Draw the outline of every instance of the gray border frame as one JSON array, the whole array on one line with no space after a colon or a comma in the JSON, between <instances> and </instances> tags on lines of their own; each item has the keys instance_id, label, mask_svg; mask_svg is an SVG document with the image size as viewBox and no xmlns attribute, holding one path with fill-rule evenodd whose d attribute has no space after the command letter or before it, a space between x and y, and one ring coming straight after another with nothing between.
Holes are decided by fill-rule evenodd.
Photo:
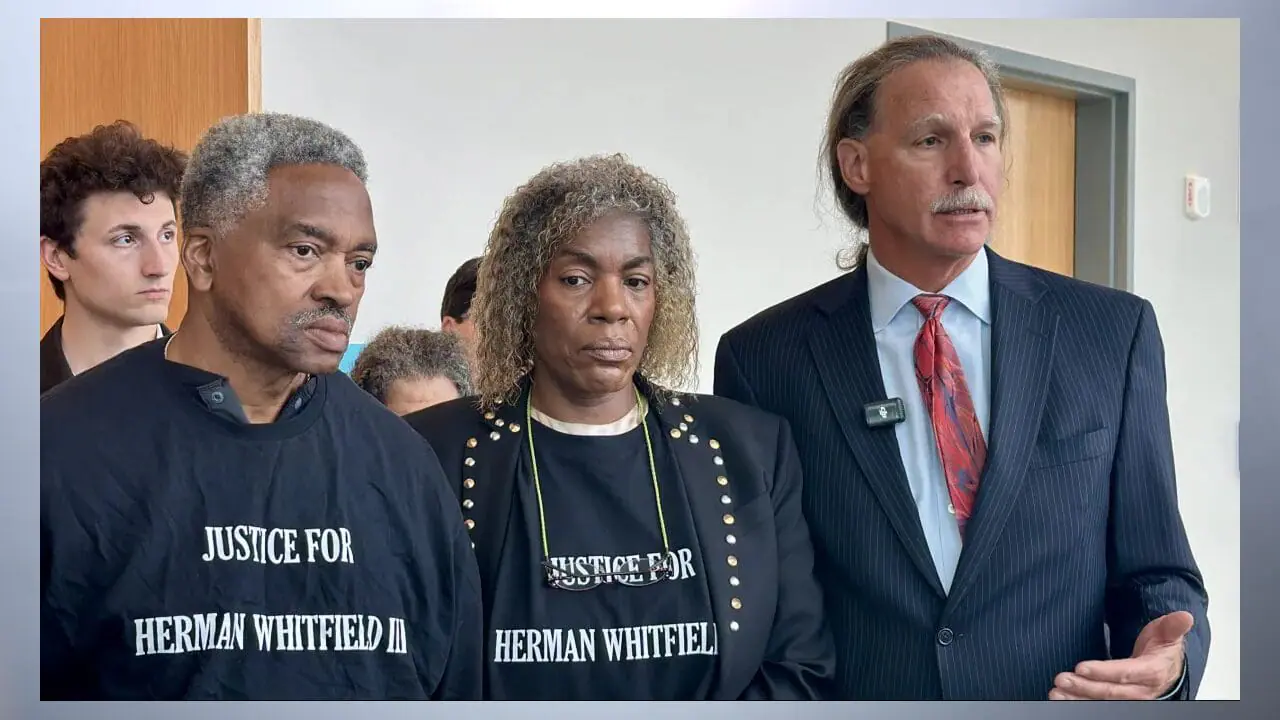
<instances>
[{"instance_id":1,"label":"gray border frame","mask_svg":"<svg viewBox=\"0 0 1280 720\"><path fill-rule=\"evenodd\" d=\"M1132 292L1134 287L1133 275L1134 195L1136 178L1135 143L1135 79L1070 64L905 24L888 21L887 39L926 34L949 38L966 47L985 52L1000 67L1003 78L1011 87L1028 86L1074 97L1077 102L1076 138L1074 276L1080 279Z\"/></svg>"}]
</instances>

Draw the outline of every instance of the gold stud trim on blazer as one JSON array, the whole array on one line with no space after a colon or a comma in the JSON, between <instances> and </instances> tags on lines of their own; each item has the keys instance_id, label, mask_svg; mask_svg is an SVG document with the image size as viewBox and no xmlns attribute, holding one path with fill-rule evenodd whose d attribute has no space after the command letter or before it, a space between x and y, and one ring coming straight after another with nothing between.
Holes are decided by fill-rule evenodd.
<instances>
[{"instance_id":1,"label":"gold stud trim on blazer","mask_svg":"<svg viewBox=\"0 0 1280 720\"><path fill-rule=\"evenodd\" d=\"M717 485L725 489L720 497L720 502L727 507L732 504L732 499L728 492L729 479L724 475L717 475L716 480ZM735 611L742 609L742 602L740 598L735 596L730 599L729 603L731 608ZM730 554L726 558L727 565L732 568L737 568L739 563L735 555ZM732 526L736 522L734 516L730 513L726 513L723 517L723 521L726 526ZM725 542L730 546L736 545L737 539L733 533L726 533ZM714 438L709 438L707 443L710 448L717 451L720 449L720 442ZM731 587L736 588L740 586L740 579L735 575L730 575L728 582ZM731 632L736 632L741 628L737 620L729 622L729 628ZM713 462L718 466L723 466L723 457L718 454L713 457Z\"/></svg>"}]
</instances>

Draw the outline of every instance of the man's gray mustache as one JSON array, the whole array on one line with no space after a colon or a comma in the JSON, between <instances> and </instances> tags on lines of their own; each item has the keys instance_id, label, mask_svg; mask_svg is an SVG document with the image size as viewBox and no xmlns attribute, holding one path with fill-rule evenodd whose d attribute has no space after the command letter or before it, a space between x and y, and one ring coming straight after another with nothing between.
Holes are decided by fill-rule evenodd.
<instances>
[{"instance_id":1,"label":"man's gray mustache","mask_svg":"<svg viewBox=\"0 0 1280 720\"><path fill-rule=\"evenodd\" d=\"M966 209L988 211L992 208L994 203L989 195L984 191L975 187L971 187L936 200L931 204L931 213L943 213Z\"/></svg>"},{"instance_id":2,"label":"man's gray mustache","mask_svg":"<svg viewBox=\"0 0 1280 720\"><path fill-rule=\"evenodd\" d=\"M294 316L292 320L292 325L298 328L302 328L324 318L332 317L340 320L346 324L348 333L352 329L353 322L349 315L340 309L334 308L325 308L323 309L305 311Z\"/></svg>"}]
</instances>

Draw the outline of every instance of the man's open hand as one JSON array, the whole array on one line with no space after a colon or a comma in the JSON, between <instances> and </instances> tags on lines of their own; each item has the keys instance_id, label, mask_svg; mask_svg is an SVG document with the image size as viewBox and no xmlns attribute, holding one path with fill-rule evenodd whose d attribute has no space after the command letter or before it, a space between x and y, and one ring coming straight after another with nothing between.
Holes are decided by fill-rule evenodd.
<instances>
[{"instance_id":1,"label":"man's open hand","mask_svg":"<svg viewBox=\"0 0 1280 720\"><path fill-rule=\"evenodd\" d=\"M1059 673L1048 696L1053 700L1149 700L1158 698L1169 692L1178 681L1183 670L1185 637L1193 626L1194 618L1189 612L1177 611L1157 618L1146 625L1137 638L1132 657L1125 659L1081 662L1072 672Z\"/></svg>"}]
</instances>

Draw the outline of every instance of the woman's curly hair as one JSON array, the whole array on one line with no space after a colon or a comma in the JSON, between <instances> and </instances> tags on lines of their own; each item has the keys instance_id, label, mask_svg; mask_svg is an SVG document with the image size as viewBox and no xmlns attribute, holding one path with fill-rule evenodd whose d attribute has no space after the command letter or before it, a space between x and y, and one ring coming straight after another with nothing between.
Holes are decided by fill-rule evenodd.
<instances>
[{"instance_id":1,"label":"woman's curly hair","mask_svg":"<svg viewBox=\"0 0 1280 720\"><path fill-rule=\"evenodd\" d=\"M600 217L619 211L638 218L647 224L656 268L654 287L656 307L638 372L658 397L688 385L696 375L698 346L695 263L685 223L676 208L675 196L664 182L629 162L624 155L618 154L589 157L546 167L506 199L488 240L478 273L476 293L471 311L477 338L473 370L474 387L482 407L513 401L534 364L533 328L538 304L537 289L557 251Z\"/></svg>"}]
</instances>

